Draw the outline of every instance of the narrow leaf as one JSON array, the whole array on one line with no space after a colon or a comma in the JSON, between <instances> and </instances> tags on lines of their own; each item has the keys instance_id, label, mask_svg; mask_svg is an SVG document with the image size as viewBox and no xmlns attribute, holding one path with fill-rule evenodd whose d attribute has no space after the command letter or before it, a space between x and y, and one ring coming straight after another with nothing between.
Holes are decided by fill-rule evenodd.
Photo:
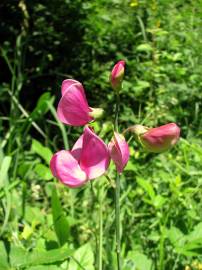
<instances>
[{"instance_id":1,"label":"narrow leaf","mask_svg":"<svg viewBox=\"0 0 202 270\"><path fill-rule=\"evenodd\" d=\"M61 246L65 244L68 241L69 237L69 224L65 216L59 199L55 186L54 185L52 192L52 198L51 202L52 208L52 212L54 228L59 242Z\"/></svg>"}]
</instances>

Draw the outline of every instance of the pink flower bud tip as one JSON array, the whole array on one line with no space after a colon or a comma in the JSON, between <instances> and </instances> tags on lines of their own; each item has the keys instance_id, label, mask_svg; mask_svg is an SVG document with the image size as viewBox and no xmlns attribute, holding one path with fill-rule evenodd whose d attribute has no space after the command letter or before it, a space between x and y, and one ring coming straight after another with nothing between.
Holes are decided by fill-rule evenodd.
<instances>
[{"instance_id":1,"label":"pink flower bud tip","mask_svg":"<svg viewBox=\"0 0 202 270\"><path fill-rule=\"evenodd\" d=\"M180 136L180 128L174 123L170 123L159 127L148 129L145 133L141 134L139 134L139 139L142 144L148 151L156 153L160 153L165 151L169 149L176 144Z\"/></svg>"},{"instance_id":2,"label":"pink flower bud tip","mask_svg":"<svg viewBox=\"0 0 202 270\"><path fill-rule=\"evenodd\" d=\"M116 132L114 132L114 136L108 146L109 148L110 155L116 166L118 172L121 173L125 167L129 159L129 148L124 136Z\"/></svg>"},{"instance_id":3,"label":"pink flower bud tip","mask_svg":"<svg viewBox=\"0 0 202 270\"><path fill-rule=\"evenodd\" d=\"M107 145L88 127L84 128L84 132L76 142L71 151L66 150L62 150L54 154L50 162L50 167L52 174L64 184L72 188L79 187L83 185L88 181L96 178L100 176L105 173L108 168L110 160L110 157Z\"/></svg>"},{"instance_id":4,"label":"pink flower bud tip","mask_svg":"<svg viewBox=\"0 0 202 270\"><path fill-rule=\"evenodd\" d=\"M125 70L125 61L122 60L120 61L116 64L115 65L112 70L110 77L111 84L113 89L115 90L119 90L121 87L121 85L122 83Z\"/></svg>"},{"instance_id":5,"label":"pink flower bud tip","mask_svg":"<svg viewBox=\"0 0 202 270\"><path fill-rule=\"evenodd\" d=\"M62 96L59 102L57 110L57 115L59 120L65 124L73 126L81 126L86 124L95 119L94 115L94 113L97 118L98 110L97 108L94 112L93 108L89 107L86 97L84 89L81 83L75 80L69 79L63 81L61 89Z\"/></svg>"}]
</instances>

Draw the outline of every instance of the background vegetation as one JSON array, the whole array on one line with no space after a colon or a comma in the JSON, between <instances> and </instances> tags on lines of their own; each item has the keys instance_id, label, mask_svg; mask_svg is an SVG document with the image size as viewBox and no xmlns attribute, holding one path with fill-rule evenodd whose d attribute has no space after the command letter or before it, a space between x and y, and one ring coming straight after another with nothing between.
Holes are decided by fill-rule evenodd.
<instances>
[{"instance_id":1,"label":"background vegetation","mask_svg":"<svg viewBox=\"0 0 202 270\"><path fill-rule=\"evenodd\" d=\"M127 64L123 91L121 95L121 127L125 128L132 124L143 123L149 127L175 121L182 129L182 138L178 145L170 152L158 155L145 153L132 139L130 145L131 157L121 181L122 255L125 270L161 270L202 269L202 145L201 141L202 133L202 55L202 1L176 0L84 0L59 0L55 1L37 0L0 0L0 97L1 101L0 120L0 196L1 200L0 219L0 269L54 270L58 269L79 270L83 269L90 270L96 269L98 256L97 252L98 240L98 213L103 215L103 258L105 270L116 270L114 228L113 190L104 177L80 189L71 190L63 186L53 179L49 170L49 161L52 153L59 149L70 147L83 130L63 126L56 120L55 111L60 95L60 87L62 80L71 77L84 83L90 106L104 107L106 113L102 122L96 122L93 127L107 142L112 136L112 117L114 110L114 96L108 81L110 69L117 60L124 59ZM112 167L109 173L113 179L114 172ZM103 209L98 207L101 200Z\"/></svg>"}]
</instances>

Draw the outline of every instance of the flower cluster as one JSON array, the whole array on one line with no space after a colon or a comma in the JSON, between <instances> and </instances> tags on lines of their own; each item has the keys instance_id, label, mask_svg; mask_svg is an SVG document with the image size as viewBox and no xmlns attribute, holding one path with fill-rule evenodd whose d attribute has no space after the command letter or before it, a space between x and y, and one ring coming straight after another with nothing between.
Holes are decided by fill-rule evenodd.
<instances>
[{"instance_id":1,"label":"flower cluster","mask_svg":"<svg viewBox=\"0 0 202 270\"><path fill-rule=\"evenodd\" d=\"M60 180L61 182L70 187L78 187L83 185L89 180L95 179L103 174L107 169L109 165L110 161L110 157L107 145L96 135L90 127L85 127L84 132L79 138L74 145L71 151L67 150L62 150L56 153L52 158L50 164L51 170L54 176Z\"/></svg>"},{"instance_id":2,"label":"flower cluster","mask_svg":"<svg viewBox=\"0 0 202 270\"><path fill-rule=\"evenodd\" d=\"M53 175L64 184L72 188L83 186L88 181L96 178L104 174L107 170L112 159L116 167L118 173L122 173L129 159L129 147L123 134L116 132L108 145L99 137L89 125L93 121L101 116L103 111L102 109L89 107L84 88L80 82L70 79L68 79L63 81L61 89L62 96L58 104L57 113L58 118L63 124L74 126L85 126L83 133L78 139L71 150L62 150L54 154L50 163L50 167ZM174 123L169 123L169 124L151 129L140 125L136 125L128 128L126 131L131 131L136 134L139 141L147 151L158 153L165 151L172 147L178 141L180 134L180 128ZM110 76L111 87L117 92L119 92L121 88L125 70L125 61L119 61L114 67Z\"/></svg>"}]
</instances>

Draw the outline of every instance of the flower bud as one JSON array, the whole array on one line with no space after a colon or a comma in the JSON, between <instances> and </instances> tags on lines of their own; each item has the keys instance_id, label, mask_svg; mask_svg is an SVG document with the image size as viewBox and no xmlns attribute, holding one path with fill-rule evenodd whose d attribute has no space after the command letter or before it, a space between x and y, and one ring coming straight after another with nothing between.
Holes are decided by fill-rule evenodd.
<instances>
[{"instance_id":1,"label":"flower bud","mask_svg":"<svg viewBox=\"0 0 202 270\"><path fill-rule=\"evenodd\" d=\"M115 65L112 70L110 77L110 81L113 89L115 90L119 90L121 88L124 74L125 68L125 61L122 60L120 61L116 64Z\"/></svg>"},{"instance_id":2,"label":"flower bud","mask_svg":"<svg viewBox=\"0 0 202 270\"><path fill-rule=\"evenodd\" d=\"M114 162L119 173L123 173L122 172L128 161L129 157L129 148L124 136L116 132L114 132L114 136L108 146L111 158Z\"/></svg>"},{"instance_id":3,"label":"flower bud","mask_svg":"<svg viewBox=\"0 0 202 270\"><path fill-rule=\"evenodd\" d=\"M149 152L160 153L165 151L169 149L176 144L180 136L180 128L174 123L170 123L159 127L149 129L142 133L137 134L139 139L141 143Z\"/></svg>"}]
</instances>

